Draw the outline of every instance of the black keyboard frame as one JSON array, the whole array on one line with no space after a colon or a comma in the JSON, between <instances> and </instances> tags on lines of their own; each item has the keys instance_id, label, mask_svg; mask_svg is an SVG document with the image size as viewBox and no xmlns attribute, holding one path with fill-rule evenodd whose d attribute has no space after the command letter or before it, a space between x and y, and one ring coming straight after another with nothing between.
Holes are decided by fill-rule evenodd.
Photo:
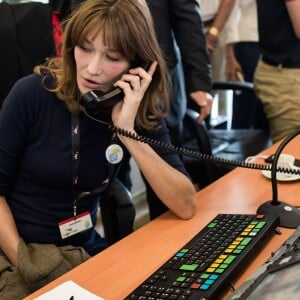
<instances>
[{"instance_id":1,"label":"black keyboard frame","mask_svg":"<svg viewBox=\"0 0 300 300\"><path fill-rule=\"evenodd\" d=\"M207 291L194 290L192 296L185 299L204 299L217 299L217 296L232 282L234 278L243 268L247 266L251 258L257 251L263 247L267 241L269 239L275 234L275 230L279 223L279 218L277 217L265 215L263 220L267 223L261 230L257 236L253 239L250 246L245 248L242 255L238 255L231 265L228 267L224 273L220 275L220 279L214 284L213 288ZM199 237L204 235L212 229L208 227L216 218L229 215L232 216L249 216L253 218L253 220L258 216L254 214L219 214L213 219L200 231L188 242L176 252L164 263L157 269L145 280L133 291L124 299L140 299L133 296L141 287L160 271L166 268L169 262L181 249L186 248L191 248L195 243L199 241ZM143 299L148 299L146 298L140 298Z\"/></svg>"}]
</instances>

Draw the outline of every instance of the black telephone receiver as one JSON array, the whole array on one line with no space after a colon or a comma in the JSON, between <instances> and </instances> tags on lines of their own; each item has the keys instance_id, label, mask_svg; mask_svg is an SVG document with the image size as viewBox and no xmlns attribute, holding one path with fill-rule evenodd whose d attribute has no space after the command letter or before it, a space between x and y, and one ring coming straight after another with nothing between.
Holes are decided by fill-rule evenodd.
<instances>
[{"instance_id":1,"label":"black telephone receiver","mask_svg":"<svg viewBox=\"0 0 300 300\"><path fill-rule=\"evenodd\" d=\"M105 93L99 90L92 90L87 93L83 94L80 99L79 102L85 109L89 113L96 114L106 112L110 112L113 107L116 103L124 99L124 94L122 90L118 87ZM132 64L131 68L134 68L140 66L146 70L150 67L151 62L143 62L139 61Z\"/></svg>"}]
</instances>

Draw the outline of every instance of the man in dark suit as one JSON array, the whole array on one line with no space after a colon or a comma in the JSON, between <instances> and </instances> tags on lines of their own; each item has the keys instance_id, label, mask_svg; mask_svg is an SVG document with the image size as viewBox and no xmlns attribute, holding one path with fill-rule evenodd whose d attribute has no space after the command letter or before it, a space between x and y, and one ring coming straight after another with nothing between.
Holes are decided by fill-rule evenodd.
<instances>
[{"instance_id":1,"label":"man in dark suit","mask_svg":"<svg viewBox=\"0 0 300 300\"><path fill-rule=\"evenodd\" d=\"M206 46L206 42L201 19L199 5L197 0L146 0L149 6L154 21L154 25L159 43L163 51L170 73L172 81L171 107L167 120L175 144L180 144L180 136L182 121L187 105L195 109L200 110L201 114L199 118L199 122L205 119L210 113L212 104L211 89L211 68Z\"/></svg>"}]
</instances>

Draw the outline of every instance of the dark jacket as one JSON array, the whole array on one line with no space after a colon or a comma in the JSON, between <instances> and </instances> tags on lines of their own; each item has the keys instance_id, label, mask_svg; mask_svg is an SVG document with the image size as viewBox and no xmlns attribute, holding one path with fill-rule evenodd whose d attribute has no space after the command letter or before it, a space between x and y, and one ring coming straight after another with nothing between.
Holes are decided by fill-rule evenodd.
<instances>
[{"instance_id":1,"label":"dark jacket","mask_svg":"<svg viewBox=\"0 0 300 300\"><path fill-rule=\"evenodd\" d=\"M41 3L31 3L11 4L5 3L0 3L0 31L1 43L0 52L1 56L0 63L0 80L1 84L0 93L0 106L15 82L22 77L31 74L34 66L43 63L47 57L55 55L55 45L53 36L52 17L53 10L49 5Z\"/></svg>"},{"instance_id":2,"label":"dark jacket","mask_svg":"<svg viewBox=\"0 0 300 300\"><path fill-rule=\"evenodd\" d=\"M178 128L182 122L187 106L199 110L199 109L193 100L189 99L190 92L199 91L211 92L211 67L206 47L205 37L199 7L197 0L147 0L153 19L158 41L162 49L170 72L172 83L172 88L170 98L170 111L167 118L169 128Z\"/></svg>"},{"instance_id":3,"label":"dark jacket","mask_svg":"<svg viewBox=\"0 0 300 300\"><path fill-rule=\"evenodd\" d=\"M205 36L203 30L203 25L201 19L199 6L197 0L147 0L150 9L154 20L154 24L158 40L163 50L169 68L174 68L178 62L178 53L176 53L175 39L179 48L184 72L187 92L199 90L211 92L211 68L206 46Z\"/></svg>"},{"instance_id":4,"label":"dark jacket","mask_svg":"<svg viewBox=\"0 0 300 300\"><path fill-rule=\"evenodd\" d=\"M300 40L296 35L286 7L285 1L263 0L265 1L257 1L258 22L259 36L259 42L261 53L265 62L271 64L280 64L284 67L289 68L300 68Z\"/></svg>"}]
</instances>

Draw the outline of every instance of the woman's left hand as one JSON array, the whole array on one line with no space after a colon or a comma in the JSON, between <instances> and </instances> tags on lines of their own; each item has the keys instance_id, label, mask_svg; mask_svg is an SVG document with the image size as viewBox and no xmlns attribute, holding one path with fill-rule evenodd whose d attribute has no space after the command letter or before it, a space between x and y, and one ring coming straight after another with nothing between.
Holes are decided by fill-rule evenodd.
<instances>
[{"instance_id":1,"label":"woman's left hand","mask_svg":"<svg viewBox=\"0 0 300 300\"><path fill-rule=\"evenodd\" d=\"M147 71L141 67L137 67L129 70L129 73L123 74L121 78L113 85L122 89L125 95L123 101L121 101L114 106L112 113L112 119L115 126L131 131L135 130L134 129L135 118L140 104L144 96L144 95L152 80L152 77L155 71L157 66L157 62L155 60Z\"/></svg>"}]
</instances>

